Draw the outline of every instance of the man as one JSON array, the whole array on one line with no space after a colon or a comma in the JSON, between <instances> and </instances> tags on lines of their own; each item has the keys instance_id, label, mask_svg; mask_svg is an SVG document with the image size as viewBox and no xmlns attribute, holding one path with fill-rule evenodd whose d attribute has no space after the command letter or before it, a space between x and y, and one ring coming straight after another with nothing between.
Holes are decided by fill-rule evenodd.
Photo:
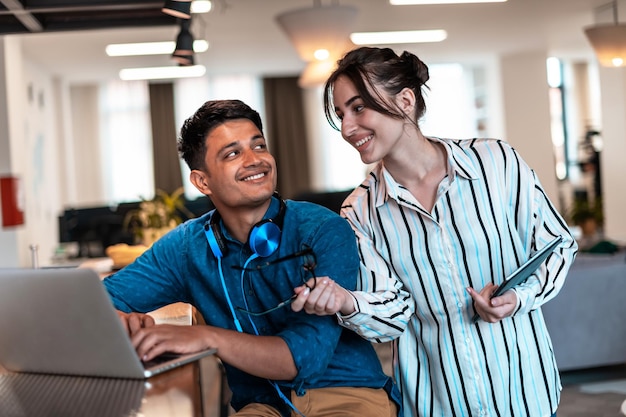
<instances>
[{"instance_id":1,"label":"man","mask_svg":"<svg viewBox=\"0 0 626 417\"><path fill-rule=\"evenodd\" d=\"M290 309L294 289L316 275L327 276L354 290L359 263L354 236L347 222L331 211L310 203L281 200L276 194L276 164L267 147L258 113L239 100L206 102L182 127L178 147L181 155L191 169L190 180L199 191L211 198L216 210L182 224L162 238L133 263L103 282L128 329L139 356L146 361L164 352L185 353L215 347L226 368L229 385L233 394L231 403L238 416L336 415L349 416L395 416L397 410L389 395L397 393L391 381L383 372L375 352L369 343L352 332L343 330L332 316L315 316ZM186 302L196 306L207 325L186 326L157 325L144 313L174 302Z\"/></svg>"}]
</instances>

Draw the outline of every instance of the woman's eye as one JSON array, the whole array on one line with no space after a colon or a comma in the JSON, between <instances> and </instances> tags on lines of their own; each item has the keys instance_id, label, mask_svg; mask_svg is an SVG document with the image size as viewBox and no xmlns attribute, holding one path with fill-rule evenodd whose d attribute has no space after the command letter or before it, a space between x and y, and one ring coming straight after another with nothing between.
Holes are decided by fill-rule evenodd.
<instances>
[{"instance_id":1,"label":"woman's eye","mask_svg":"<svg viewBox=\"0 0 626 417\"><path fill-rule=\"evenodd\" d=\"M363 105L357 105L355 106L353 111L356 113L358 113L364 110L365 106Z\"/></svg>"}]
</instances>

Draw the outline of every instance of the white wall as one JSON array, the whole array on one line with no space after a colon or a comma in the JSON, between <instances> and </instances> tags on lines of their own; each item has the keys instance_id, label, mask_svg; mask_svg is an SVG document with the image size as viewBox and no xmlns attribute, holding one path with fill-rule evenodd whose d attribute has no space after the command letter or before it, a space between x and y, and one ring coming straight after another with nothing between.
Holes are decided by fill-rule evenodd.
<instances>
[{"instance_id":1,"label":"white wall","mask_svg":"<svg viewBox=\"0 0 626 417\"><path fill-rule=\"evenodd\" d=\"M23 60L19 40L13 37L3 37L0 42L3 46L0 58L0 65L3 69L0 79L4 84L3 105L7 108L0 112L7 119L3 125L0 145L3 155L0 168L3 172L20 178L25 202L25 225L0 229L0 267L27 267L33 265L30 245L38 246L38 259L42 265L48 261L56 248L58 239L57 220L60 205L58 187L59 182L57 121L53 107L55 102L53 80L39 67Z\"/></svg>"},{"instance_id":2,"label":"white wall","mask_svg":"<svg viewBox=\"0 0 626 417\"><path fill-rule=\"evenodd\" d=\"M601 130L604 144L604 149L601 154L601 171L603 183L603 195L604 199L603 206L605 213L605 223L604 228L606 236L622 244L626 244L626 218L624 214L626 210L626 194L624 190L624 180L626 173L626 70L622 68L600 68L602 113L603 119Z\"/></svg>"},{"instance_id":3,"label":"white wall","mask_svg":"<svg viewBox=\"0 0 626 417\"><path fill-rule=\"evenodd\" d=\"M545 51L531 51L526 53L504 56L501 60L502 91L506 134L504 138L518 151L530 167L534 169L547 195L555 204L558 200L557 182L554 167L554 161L552 139L546 63L547 56Z\"/></svg>"},{"instance_id":4,"label":"white wall","mask_svg":"<svg viewBox=\"0 0 626 417\"><path fill-rule=\"evenodd\" d=\"M8 63L11 62L11 57L15 55L16 45L12 42L6 39L0 39L0 175L15 175L11 159L11 149L9 115L9 81L7 76L10 72ZM17 251L18 231L23 228L18 226L9 228L0 228L0 266L15 266L18 256ZM0 222L2 219L2 214L0 211Z\"/></svg>"},{"instance_id":5,"label":"white wall","mask_svg":"<svg viewBox=\"0 0 626 417\"><path fill-rule=\"evenodd\" d=\"M23 137L16 135L15 139L21 144L15 147L14 157L19 163L24 185L26 203L26 221L24 237L19 248L21 266L30 265L30 255L25 248L33 244L38 246L39 264L48 265L58 243L58 216L61 205L60 192L61 179L58 174L59 170L60 150L55 107L55 89L54 80L37 65L23 61L23 85L31 87L34 93L32 99L28 95L17 83L14 96L22 94L24 98L22 110L15 115L18 122L24 128Z\"/></svg>"}]
</instances>

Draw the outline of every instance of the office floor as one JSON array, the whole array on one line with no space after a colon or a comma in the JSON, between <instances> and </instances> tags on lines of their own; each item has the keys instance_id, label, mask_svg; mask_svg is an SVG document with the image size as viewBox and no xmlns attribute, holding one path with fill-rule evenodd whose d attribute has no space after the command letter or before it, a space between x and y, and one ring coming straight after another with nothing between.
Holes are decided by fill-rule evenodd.
<instances>
[{"instance_id":1,"label":"office floor","mask_svg":"<svg viewBox=\"0 0 626 417\"><path fill-rule=\"evenodd\" d=\"M626 403L626 365L565 372L562 375L563 390L560 405L558 411L558 417L623 417L621 410L622 404Z\"/></svg>"}]
</instances>

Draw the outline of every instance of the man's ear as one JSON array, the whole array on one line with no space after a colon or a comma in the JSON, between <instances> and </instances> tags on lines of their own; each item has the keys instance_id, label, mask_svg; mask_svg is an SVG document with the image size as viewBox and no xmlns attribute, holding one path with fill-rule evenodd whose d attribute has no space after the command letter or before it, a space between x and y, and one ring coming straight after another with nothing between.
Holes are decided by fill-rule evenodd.
<instances>
[{"instance_id":1,"label":"man's ear","mask_svg":"<svg viewBox=\"0 0 626 417\"><path fill-rule=\"evenodd\" d=\"M207 180L207 174L202 171L198 170L192 170L190 173L190 180L195 187L199 191L203 194L208 196L212 194L212 193Z\"/></svg>"},{"instance_id":2,"label":"man's ear","mask_svg":"<svg viewBox=\"0 0 626 417\"><path fill-rule=\"evenodd\" d=\"M402 112L408 115L413 115L415 108L416 99L415 96L414 91L409 88L404 87L395 97L396 104Z\"/></svg>"}]
</instances>

